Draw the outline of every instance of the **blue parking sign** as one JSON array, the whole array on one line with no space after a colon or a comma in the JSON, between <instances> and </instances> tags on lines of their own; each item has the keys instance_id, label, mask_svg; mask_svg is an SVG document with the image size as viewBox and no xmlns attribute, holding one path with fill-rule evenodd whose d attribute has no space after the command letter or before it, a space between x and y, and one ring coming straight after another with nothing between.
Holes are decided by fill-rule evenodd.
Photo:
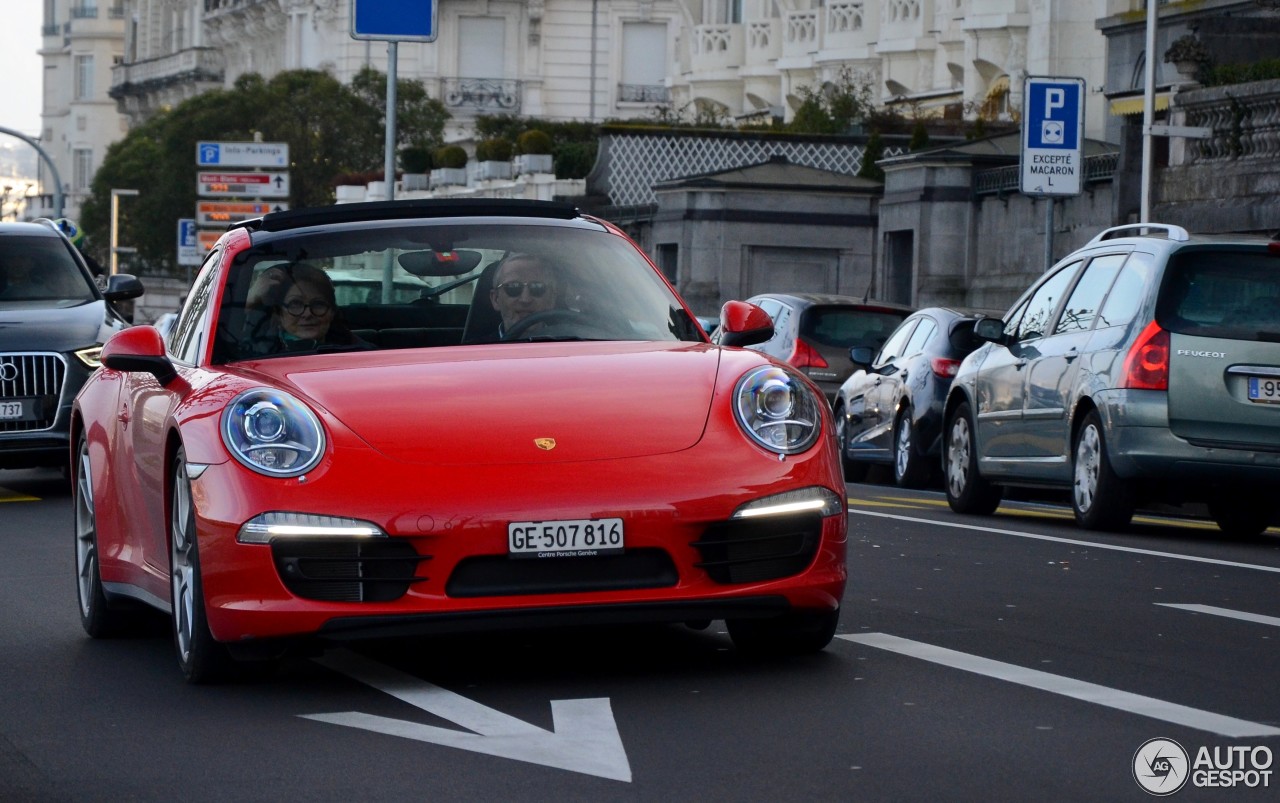
<instances>
[{"instance_id":1,"label":"blue parking sign","mask_svg":"<svg viewBox=\"0 0 1280 803\"><path fill-rule=\"evenodd\" d=\"M220 165L220 147L219 143L207 142L199 143L199 149L197 163L200 165Z\"/></svg>"},{"instance_id":2,"label":"blue parking sign","mask_svg":"<svg viewBox=\"0 0 1280 803\"><path fill-rule=\"evenodd\" d=\"M1083 134L1085 87L1083 79L1071 78L1028 77L1024 85L1024 113L1021 143L1021 192L1031 195L1052 196L1077 195L1083 190Z\"/></svg>"},{"instance_id":3,"label":"blue parking sign","mask_svg":"<svg viewBox=\"0 0 1280 803\"><path fill-rule=\"evenodd\" d=\"M1037 121L1037 125L1027 125L1028 147L1039 148L1075 149L1079 147L1079 138L1082 84L1075 82L1035 82L1028 85L1027 109L1028 119Z\"/></svg>"}]
</instances>

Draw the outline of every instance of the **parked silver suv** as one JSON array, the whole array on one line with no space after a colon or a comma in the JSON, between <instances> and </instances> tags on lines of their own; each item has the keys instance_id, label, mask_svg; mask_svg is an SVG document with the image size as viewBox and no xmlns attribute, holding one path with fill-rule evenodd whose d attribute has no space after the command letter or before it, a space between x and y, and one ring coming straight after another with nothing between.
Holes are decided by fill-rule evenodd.
<instances>
[{"instance_id":1,"label":"parked silver suv","mask_svg":"<svg viewBox=\"0 0 1280 803\"><path fill-rule=\"evenodd\" d=\"M975 335L987 342L963 360L945 406L943 463L948 501L956 512L988 514L998 506L1004 485L1069 488L1076 521L1087 529L1120 529L1128 525L1136 505L1146 501L1203 502L1223 532L1246 536L1263 532L1277 513L1280 482L1280 242L1245 236L1192 236L1176 225L1140 224L1110 228L1050 269L1012 307L1003 319L983 319L975 327Z\"/></svg>"}]
</instances>

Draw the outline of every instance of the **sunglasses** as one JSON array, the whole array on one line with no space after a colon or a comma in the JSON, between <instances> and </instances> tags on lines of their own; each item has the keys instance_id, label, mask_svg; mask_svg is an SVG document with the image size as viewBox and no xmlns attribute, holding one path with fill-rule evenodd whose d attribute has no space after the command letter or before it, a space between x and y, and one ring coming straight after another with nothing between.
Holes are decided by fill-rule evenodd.
<instances>
[{"instance_id":1,"label":"sunglasses","mask_svg":"<svg viewBox=\"0 0 1280 803\"><path fill-rule=\"evenodd\" d=\"M497 285L497 289L502 289L509 298L517 298L521 295L526 287L533 298L543 297L549 288L548 282L536 281L529 282L513 281Z\"/></svg>"},{"instance_id":2,"label":"sunglasses","mask_svg":"<svg viewBox=\"0 0 1280 803\"><path fill-rule=\"evenodd\" d=\"M291 315L295 317L299 317L303 315L305 311L309 309L312 314L317 317L321 317L329 313L332 307L329 302L322 300L316 300L309 303L305 303L299 300L295 300L283 305L283 309Z\"/></svg>"}]
</instances>

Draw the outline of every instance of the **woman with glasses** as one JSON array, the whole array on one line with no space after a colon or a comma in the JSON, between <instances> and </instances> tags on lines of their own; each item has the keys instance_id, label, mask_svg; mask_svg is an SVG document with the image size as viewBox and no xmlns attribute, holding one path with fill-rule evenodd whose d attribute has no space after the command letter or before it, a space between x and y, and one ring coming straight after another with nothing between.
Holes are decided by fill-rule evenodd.
<instances>
[{"instance_id":1,"label":"woman with glasses","mask_svg":"<svg viewBox=\"0 0 1280 803\"><path fill-rule=\"evenodd\" d=\"M354 335L341 320L332 281L324 271L303 261L270 267L255 279L249 293L249 336L242 339L240 353L242 358L291 352L312 351L328 346L346 349L370 349L371 345Z\"/></svg>"}]
</instances>

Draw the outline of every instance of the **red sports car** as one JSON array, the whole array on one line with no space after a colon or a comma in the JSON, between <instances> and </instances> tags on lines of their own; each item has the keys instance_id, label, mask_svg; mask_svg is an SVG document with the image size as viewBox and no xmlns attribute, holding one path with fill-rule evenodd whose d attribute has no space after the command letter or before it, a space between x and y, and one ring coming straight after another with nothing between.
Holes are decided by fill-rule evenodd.
<instances>
[{"instance_id":1,"label":"red sports car","mask_svg":"<svg viewBox=\"0 0 1280 803\"><path fill-rule=\"evenodd\" d=\"M350 639L545 625L726 620L731 639L742 650L796 652L823 649L833 636L846 577L846 502L831 416L819 391L797 372L743 346L770 336L772 322L759 307L731 301L721 313L721 346L713 345L668 281L620 230L562 203L434 200L351 204L276 213L231 227L209 253L167 338L148 325L124 330L105 343L99 368L76 398L71 432L79 602L84 628L98 638L134 627L140 603L170 613L179 665L190 682L213 681L273 663L292 649Z\"/></svg>"}]
</instances>

